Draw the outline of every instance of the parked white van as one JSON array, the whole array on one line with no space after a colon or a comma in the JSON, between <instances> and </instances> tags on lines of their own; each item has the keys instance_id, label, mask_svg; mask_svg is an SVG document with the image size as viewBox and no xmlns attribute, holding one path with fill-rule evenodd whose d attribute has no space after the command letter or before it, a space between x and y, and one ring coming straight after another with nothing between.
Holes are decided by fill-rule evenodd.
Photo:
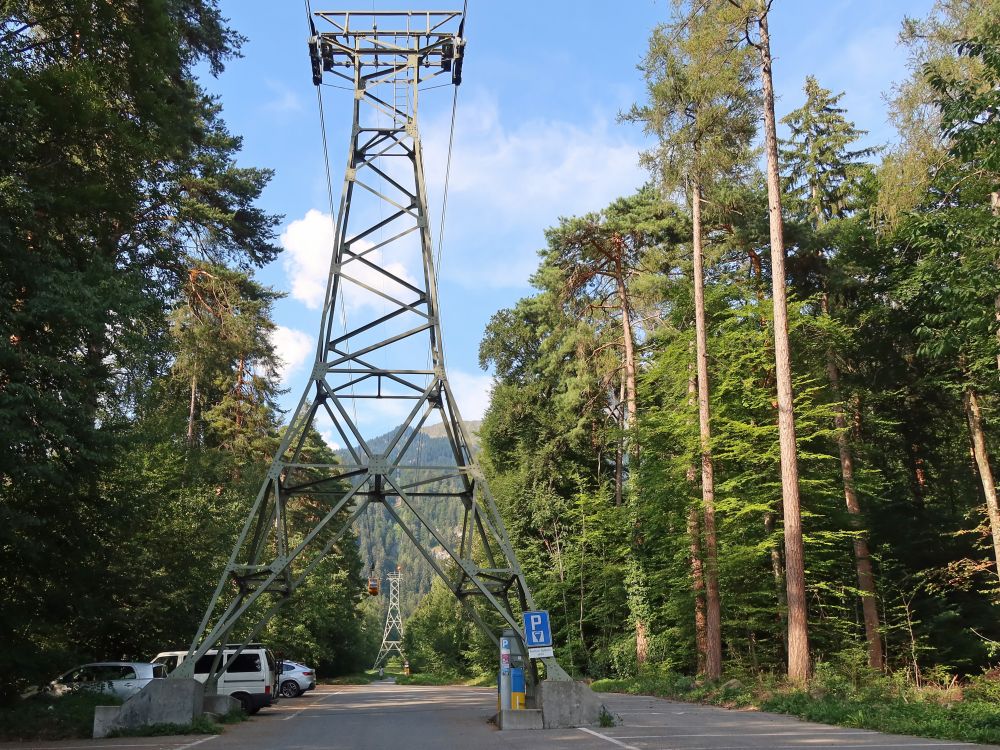
<instances>
[{"instance_id":1,"label":"parked white van","mask_svg":"<svg viewBox=\"0 0 1000 750\"><path fill-rule=\"evenodd\" d=\"M272 652L260 644L249 644L218 679L218 694L229 695L238 700L248 714L255 714L263 707L269 706L278 700L279 669ZM189 656L187 651L176 650L158 653L152 662L164 665L169 674ZM213 649L199 659L195 665L194 678L206 683L208 674L218 651ZM239 646L227 645L223 652L223 661L227 660L238 650Z\"/></svg>"}]
</instances>

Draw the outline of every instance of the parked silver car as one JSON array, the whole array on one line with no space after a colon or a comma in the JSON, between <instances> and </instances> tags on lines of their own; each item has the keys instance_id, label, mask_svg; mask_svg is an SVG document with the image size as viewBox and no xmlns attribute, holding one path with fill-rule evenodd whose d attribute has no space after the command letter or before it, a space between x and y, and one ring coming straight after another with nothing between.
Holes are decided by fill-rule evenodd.
<instances>
[{"instance_id":1,"label":"parked silver car","mask_svg":"<svg viewBox=\"0 0 1000 750\"><path fill-rule=\"evenodd\" d=\"M124 700L139 692L154 679L166 678L167 673L164 665L144 662L107 661L84 664L70 670L49 683L46 690L54 695L61 695L71 691L83 689L112 694Z\"/></svg>"},{"instance_id":2,"label":"parked silver car","mask_svg":"<svg viewBox=\"0 0 1000 750\"><path fill-rule=\"evenodd\" d=\"M314 689L316 685L315 676L315 671L311 668L296 662L286 660L282 662L282 671L280 675L280 694L286 698L295 698L306 691Z\"/></svg>"}]
</instances>

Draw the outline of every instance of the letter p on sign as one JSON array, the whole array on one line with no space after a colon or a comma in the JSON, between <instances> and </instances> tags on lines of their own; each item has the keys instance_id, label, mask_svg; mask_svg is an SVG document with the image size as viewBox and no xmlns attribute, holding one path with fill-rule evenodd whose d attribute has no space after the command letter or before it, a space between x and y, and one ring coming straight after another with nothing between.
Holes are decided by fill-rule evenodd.
<instances>
[{"instance_id":1,"label":"letter p on sign","mask_svg":"<svg viewBox=\"0 0 1000 750\"><path fill-rule=\"evenodd\" d=\"M547 611L529 611L523 613L523 619L525 627L525 638L526 644L529 648L536 647L546 647L552 645L552 639L549 619L549 615Z\"/></svg>"}]
</instances>

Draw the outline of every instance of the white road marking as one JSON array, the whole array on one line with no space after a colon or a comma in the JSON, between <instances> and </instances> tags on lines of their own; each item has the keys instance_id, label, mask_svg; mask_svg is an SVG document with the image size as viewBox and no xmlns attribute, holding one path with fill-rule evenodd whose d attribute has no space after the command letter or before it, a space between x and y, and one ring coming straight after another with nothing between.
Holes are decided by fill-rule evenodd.
<instances>
[{"instance_id":1,"label":"white road marking","mask_svg":"<svg viewBox=\"0 0 1000 750\"><path fill-rule=\"evenodd\" d=\"M216 739L219 735L213 735L192 742L178 747L177 750L186 750L197 745Z\"/></svg>"},{"instance_id":2,"label":"white road marking","mask_svg":"<svg viewBox=\"0 0 1000 750\"><path fill-rule=\"evenodd\" d=\"M963 747L974 748L978 746L968 743L946 742L940 743L915 741L906 743L831 744L827 738L820 740L827 744L820 747L839 748L869 748L876 750L883 748L920 748L943 747ZM724 746L710 745L712 746L693 747L685 748L685 750L748 750L747 745L733 746ZM768 750L800 750L811 745L801 744L778 744L768 745ZM594 734L631 750L640 750L631 746L622 744L609 737L592 732ZM647 739L661 739L656 736ZM581 731L589 731L582 728Z\"/></svg>"},{"instance_id":3,"label":"white road marking","mask_svg":"<svg viewBox=\"0 0 1000 750\"><path fill-rule=\"evenodd\" d=\"M580 727L579 731L584 732L604 740L620 747L625 748L625 750L640 750L633 746L623 743L616 739L595 731L588 728Z\"/></svg>"},{"instance_id":4,"label":"white road marking","mask_svg":"<svg viewBox=\"0 0 1000 750\"><path fill-rule=\"evenodd\" d=\"M124 744L120 743L110 744L91 744L86 745L74 746L61 745L57 746L33 746L31 750L98 750L102 748L145 748L148 750L158 750L165 745L139 744ZM180 750L181 746L173 744L168 744L164 747L174 748Z\"/></svg>"},{"instance_id":5,"label":"white road marking","mask_svg":"<svg viewBox=\"0 0 1000 750\"><path fill-rule=\"evenodd\" d=\"M836 737L850 735L869 735L877 733L869 730L834 732L827 733L819 732L781 732L771 733L743 732L739 733L740 738L759 737L796 737L800 736L807 737L825 738L831 736L835 739ZM712 734L708 733L696 734L687 734L674 733L667 735L653 735L621 736L617 739L672 738L725 737L732 737L734 734ZM629 725L622 728L650 728L667 729L661 725L648 725L644 726L634 725Z\"/></svg>"},{"instance_id":6,"label":"white road marking","mask_svg":"<svg viewBox=\"0 0 1000 750\"><path fill-rule=\"evenodd\" d=\"M299 715L306 710L322 706L321 700L322 701L329 697L342 694L345 691L337 691L328 693L324 692L319 700L307 705L305 705L300 708L292 708L288 716L283 718L282 721L287 721L297 717Z\"/></svg>"}]
</instances>

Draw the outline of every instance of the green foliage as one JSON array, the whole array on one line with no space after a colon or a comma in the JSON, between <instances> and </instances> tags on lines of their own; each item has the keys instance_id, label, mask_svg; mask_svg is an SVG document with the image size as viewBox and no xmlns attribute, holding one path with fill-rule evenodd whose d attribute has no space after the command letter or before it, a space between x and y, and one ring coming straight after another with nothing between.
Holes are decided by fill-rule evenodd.
<instances>
[{"instance_id":1,"label":"green foliage","mask_svg":"<svg viewBox=\"0 0 1000 750\"><path fill-rule=\"evenodd\" d=\"M39 3L6 2L0 26L0 105L7 114L0 125L0 416L7 447L0 456L0 702L12 700L22 686L47 680L72 664L95 658L151 658L158 650L187 646L237 533L247 497L253 495L278 439L277 383L272 306L278 295L253 280L252 271L276 258L275 229L280 219L256 205L271 171L236 165L242 141L227 130L219 105L195 79L201 66L218 75L244 41L223 19L216 0L172 0L99 4L70 0ZM304 590L311 653L343 665L361 636L356 596L358 561L348 538L329 590Z\"/></svg>"},{"instance_id":2,"label":"green foliage","mask_svg":"<svg viewBox=\"0 0 1000 750\"><path fill-rule=\"evenodd\" d=\"M478 660L474 656L475 643L481 636L477 628L465 614L462 607L444 581L436 578L429 592L405 624L403 650L415 673L427 673L449 681L475 672Z\"/></svg>"},{"instance_id":3,"label":"green foliage","mask_svg":"<svg viewBox=\"0 0 1000 750\"><path fill-rule=\"evenodd\" d=\"M166 723L152 724L131 728L114 730L107 736L112 737L150 737L201 734L213 735L222 733L224 729L221 723L217 723L214 719L206 715L200 715L188 724ZM225 723L235 723L232 719Z\"/></svg>"},{"instance_id":4,"label":"green foliage","mask_svg":"<svg viewBox=\"0 0 1000 750\"><path fill-rule=\"evenodd\" d=\"M963 697L968 700L989 703L1000 706L1000 677L995 669L984 674L970 677L968 685L963 690Z\"/></svg>"},{"instance_id":5,"label":"green foliage","mask_svg":"<svg viewBox=\"0 0 1000 750\"><path fill-rule=\"evenodd\" d=\"M850 203L857 198L857 184L868 170L863 161L877 152L874 148L850 148L865 132L857 129L845 118L846 110L838 106L844 92L835 95L820 86L814 77L808 76L804 88L806 102L781 120L789 127L791 137L782 150L787 175L786 196L792 199L789 208L811 218L815 226L833 218L845 216L856 208Z\"/></svg>"},{"instance_id":6,"label":"green foliage","mask_svg":"<svg viewBox=\"0 0 1000 750\"><path fill-rule=\"evenodd\" d=\"M699 11L680 17L674 22L655 27L651 32L648 51L640 68L646 80L649 103L642 106L634 105L624 119L643 123L646 132L657 137L659 147L643 155L643 160L669 193L678 188L687 190L691 181L711 191L716 181L738 173L746 167L752 152L750 145L755 135L759 94L753 79L753 49L740 44L733 18L735 10L723 4L706 4Z\"/></svg>"},{"instance_id":7,"label":"green foliage","mask_svg":"<svg viewBox=\"0 0 1000 750\"><path fill-rule=\"evenodd\" d=\"M760 707L765 710L791 714L807 720L892 733L970 742L995 743L1000 739L1000 711L995 704L978 702L965 702L949 705L921 702L916 703L898 699L885 699L879 702L851 700L831 696L816 699L803 692L791 692L778 695L762 703Z\"/></svg>"},{"instance_id":8,"label":"green foliage","mask_svg":"<svg viewBox=\"0 0 1000 750\"><path fill-rule=\"evenodd\" d=\"M594 691L652 695L673 699L734 707L750 707L762 710L794 715L810 721L909 735L960 741L995 743L1000 736L1000 709L995 702L965 691L965 700L959 700L938 688L917 689L909 681L871 675L859 684L855 682L857 675L832 664L818 664L807 691L785 685L767 675L747 679L732 679L718 683L698 682L684 675L647 673L631 679L599 680L591 684Z\"/></svg>"},{"instance_id":9,"label":"green foliage","mask_svg":"<svg viewBox=\"0 0 1000 750\"><path fill-rule=\"evenodd\" d=\"M0 708L0 740L16 742L35 740L54 740L92 737L95 707L99 705L117 705L122 702L113 696L87 691L74 691L58 697L45 694L39 694L26 699L21 699Z\"/></svg>"},{"instance_id":10,"label":"green foliage","mask_svg":"<svg viewBox=\"0 0 1000 750\"><path fill-rule=\"evenodd\" d=\"M455 673L417 673L409 675L400 675L395 678L396 684L405 685L432 686L440 686L462 684L465 682L464 678Z\"/></svg>"}]
</instances>

